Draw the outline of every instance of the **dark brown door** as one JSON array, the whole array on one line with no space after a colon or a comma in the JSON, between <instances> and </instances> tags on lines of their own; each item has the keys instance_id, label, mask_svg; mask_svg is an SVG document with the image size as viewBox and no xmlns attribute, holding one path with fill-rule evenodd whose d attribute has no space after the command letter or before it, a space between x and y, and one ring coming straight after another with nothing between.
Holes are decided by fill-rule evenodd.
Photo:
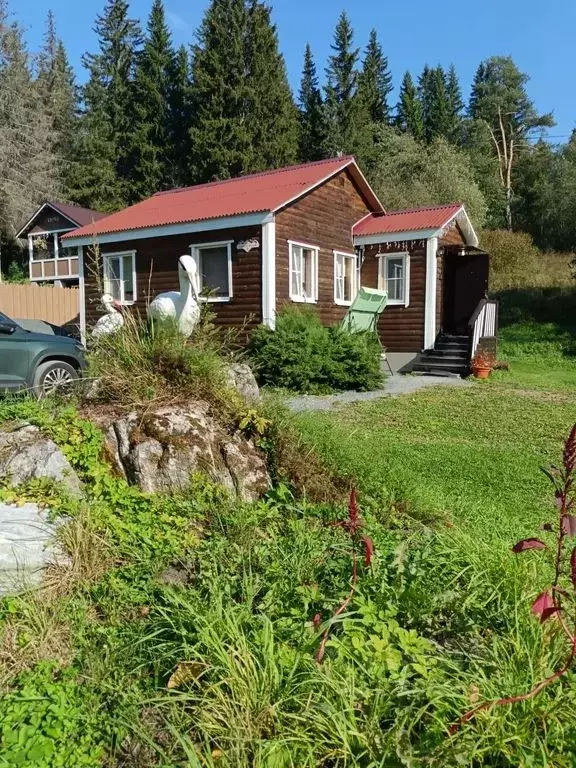
<instances>
[{"instance_id":1,"label":"dark brown door","mask_svg":"<svg viewBox=\"0 0 576 768\"><path fill-rule=\"evenodd\" d=\"M489 266L489 258L487 254L483 253L460 255L456 253L448 253L444 255L443 290L443 331L453 333L466 333L469 320L481 299L485 297L488 288Z\"/></svg>"}]
</instances>

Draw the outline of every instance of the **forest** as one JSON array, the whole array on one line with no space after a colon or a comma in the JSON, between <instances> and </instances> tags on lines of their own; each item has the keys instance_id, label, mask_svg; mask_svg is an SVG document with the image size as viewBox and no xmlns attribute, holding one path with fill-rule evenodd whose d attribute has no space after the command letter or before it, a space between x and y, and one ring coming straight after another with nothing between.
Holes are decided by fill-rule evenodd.
<instances>
[{"instance_id":1,"label":"forest","mask_svg":"<svg viewBox=\"0 0 576 768\"><path fill-rule=\"evenodd\" d=\"M212 0L190 45L174 48L162 0L153 0L147 20L132 19L128 0L107 0L94 25L98 44L82 58L84 73L73 71L52 12L48 13L42 50L29 51L22 26L8 0L0 0L0 241L4 266L18 253L14 235L38 202L52 197L110 213L162 190L343 154L354 154L387 209L459 201L465 202L476 227L526 232L541 250L576 250L576 132L566 144L556 145L546 139L546 129L554 125L552 114L540 114L528 93L529 74L519 70L510 56L495 56L479 62L468 99L463 92L456 66L426 65L422 72L392 73L379 30L373 29L367 41L358 41L346 12L339 16L327 62L317 62L309 44L303 53L302 78L296 95L291 90L270 6L258 0ZM399 86L397 103L391 103L395 84Z\"/></svg>"}]
</instances>

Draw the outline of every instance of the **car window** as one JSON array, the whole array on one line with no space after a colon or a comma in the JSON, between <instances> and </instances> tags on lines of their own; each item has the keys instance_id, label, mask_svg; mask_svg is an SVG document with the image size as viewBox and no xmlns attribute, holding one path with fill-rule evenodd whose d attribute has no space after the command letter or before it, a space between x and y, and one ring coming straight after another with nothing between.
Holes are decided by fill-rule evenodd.
<instances>
[{"instance_id":1,"label":"car window","mask_svg":"<svg viewBox=\"0 0 576 768\"><path fill-rule=\"evenodd\" d=\"M10 318L2 313L1 311L0 313L0 322L5 323L16 325L15 321Z\"/></svg>"}]
</instances>

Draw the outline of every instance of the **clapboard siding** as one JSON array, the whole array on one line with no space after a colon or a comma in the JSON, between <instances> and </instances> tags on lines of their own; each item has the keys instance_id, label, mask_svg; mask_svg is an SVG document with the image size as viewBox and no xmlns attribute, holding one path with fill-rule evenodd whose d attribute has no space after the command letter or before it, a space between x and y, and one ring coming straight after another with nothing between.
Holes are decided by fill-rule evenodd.
<instances>
[{"instance_id":1,"label":"clapboard siding","mask_svg":"<svg viewBox=\"0 0 576 768\"><path fill-rule=\"evenodd\" d=\"M347 309L334 303L334 263L333 250L354 253L352 230L354 224L369 213L370 209L346 169L335 177L276 214L276 294L278 311L289 302L289 240L300 241L319 248L318 281L318 300L315 306L323 322L329 324L340 321Z\"/></svg>"},{"instance_id":2,"label":"clapboard siding","mask_svg":"<svg viewBox=\"0 0 576 768\"><path fill-rule=\"evenodd\" d=\"M410 291L408 307L392 305L387 306L380 318L378 325L379 335L386 349L393 352L420 352L424 345L426 258L426 246L420 241L413 241L412 245L389 243L385 246L371 245L365 247L361 278L361 282L364 287L378 287L378 254L410 251Z\"/></svg>"},{"instance_id":3,"label":"clapboard siding","mask_svg":"<svg viewBox=\"0 0 576 768\"><path fill-rule=\"evenodd\" d=\"M190 246L195 244L232 240L232 282L233 298L228 302L215 302L210 305L216 316L216 323L227 326L255 325L261 322L261 253L259 247L247 253L236 249L238 241L254 238L261 243L261 228L256 226L153 238L101 245L101 254L136 251L137 294L136 309L145 314L147 304L159 293L178 289L178 259L180 255L190 254ZM100 293L94 273L94 266L85 248L87 324L92 326L101 313L99 306Z\"/></svg>"}]
</instances>

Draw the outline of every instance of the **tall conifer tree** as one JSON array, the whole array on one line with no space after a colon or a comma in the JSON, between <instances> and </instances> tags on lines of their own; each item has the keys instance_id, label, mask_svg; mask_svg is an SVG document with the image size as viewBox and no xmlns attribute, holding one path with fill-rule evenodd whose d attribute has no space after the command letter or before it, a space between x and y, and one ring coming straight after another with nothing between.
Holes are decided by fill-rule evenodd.
<instances>
[{"instance_id":1,"label":"tall conifer tree","mask_svg":"<svg viewBox=\"0 0 576 768\"><path fill-rule=\"evenodd\" d=\"M364 58L362 70L359 77L359 93L368 110L371 121L377 125L388 123L390 119L390 110L388 102L388 97L392 90L392 76L390 72L388 61L378 40L376 30L372 28Z\"/></svg>"},{"instance_id":2,"label":"tall conifer tree","mask_svg":"<svg viewBox=\"0 0 576 768\"><path fill-rule=\"evenodd\" d=\"M75 179L75 197L77 201L105 211L114 210L123 206L135 198L132 187L133 169L134 79L135 62L141 43L141 34L137 22L128 16L128 0L107 0L103 14L97 17L95 31L98 37L98 53L84 55L83 62L89 73L89 79L83 89L84 112L81 121L78 172Z\"/></svg>"},{"instance_id":3,"label":"tall conifer tree","mask_svg":"<svg viewBox=\"0 0 576 768\"><path fill-rule=\"evenodd\" d=\"M464 104L460 85L455 67L452 63L448 71L447 82L447 91L450 108L450 118L452 123L449 136L447 138L453 142L459 142L461 138L460 135L461 131L462 115L464 108Z\"/></svg>"},{"instance_id":4,"label":"tall conifer tree","mask_svg":"<svg viewBox=\"0 0 576 768\"><path fill-rule=\"evenodd\" d=\"M189 133L191 124L190 84L190 62L188 52L185 46L181 46L176 53L170 78L170 135L169 158L173 186L182 186L191 183L190 160L190 137Z\"/></svg>"},{"instance_id":5,"label":"tall conifer tree","mask_svg":"<svg viewBox=\"0 0 576 768\"><path fill-rule=\"evenodd\" d=\"M171 188L173 182L171 164L171 114L170 103L172 78L175 70L175 56L172 46L170 33L166 24L163 4L162 0L154 0L148 21L146 39L137 61L134 86L134 103L135 125L133 137L133 163L134 171L131 195L134 200L146 197L161 189Z\"/></svg>"},{"instance_id":6,"label":"tall conifer tree","mask_svg":"<svg viewBox=\"0 0 576 768\"><path fill-rule=\"evenodd\" d=\"M317 72L310 44L307 43L304 56L304 62L299 95L300 109L300 124L299 157L302 162L315 161L323 158L326 144L326 121L322 97L318 81Z\"/></svg>"},{"instance_id":7,"label":"tall conifer tree","mask_svg":"<svg viewBox=\"0 0 576 768\"><path fill-rule=\"evenodd\" d=\"M194 179L198 182L224 178L283 165L295 161L297 156L298 120L287 79L284 62L279 50L276 30L270 19L270 9L258 0L212 0L204 17L193 52L191 96L192 124L190 132L192 171Z\"/></svg>"},{"instance_id":8,"label":"tall conifer tree","mask_svg":"<svg viewBox=\"0 0 576 768\"><path fill-rule=\"evenodd\" d=\"M404 132L410 133L416 140L423 140L424 136L424 124L422 104L417 89L409 72L405 72L399 94L399 100L397 105L395 122L398 128Z\"/></svg>"},{"instance_id":9,"label":"tall conifer tree","mask_svg":"<svg viewBox=\"0 0 576 768\"><path fill-rule=\"evenodd\" d=\"M424 90L424 96L426 100L425 115L425 137L429 143L438 138L449 138L453 127L452 113L447 87L446 74L440 65L430 71Z\"/></svg>"}]
</instances>

